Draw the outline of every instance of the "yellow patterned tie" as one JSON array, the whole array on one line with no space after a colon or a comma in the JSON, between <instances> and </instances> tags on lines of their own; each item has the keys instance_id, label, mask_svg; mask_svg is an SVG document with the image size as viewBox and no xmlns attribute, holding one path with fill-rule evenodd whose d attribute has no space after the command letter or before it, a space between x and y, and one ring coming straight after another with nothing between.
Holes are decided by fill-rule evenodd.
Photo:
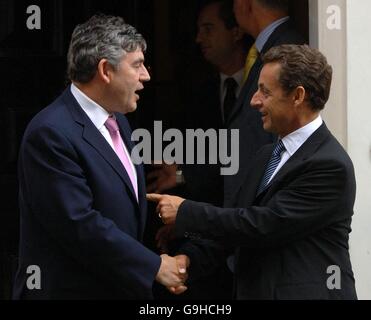
<instances>
[{"instance_id":1,"label":"yellow patterned tie","mask_svg":"<svg viewBox=\"0 0 371 320\"><path fill-rule=\"evenodd\" d=\"M246 61L244 73L244 82L246 81L248 77L252 67L257 59L259 55L259 53L254 43L250 49L248 53L248 55Z\"/></svg>"}]
</instances>

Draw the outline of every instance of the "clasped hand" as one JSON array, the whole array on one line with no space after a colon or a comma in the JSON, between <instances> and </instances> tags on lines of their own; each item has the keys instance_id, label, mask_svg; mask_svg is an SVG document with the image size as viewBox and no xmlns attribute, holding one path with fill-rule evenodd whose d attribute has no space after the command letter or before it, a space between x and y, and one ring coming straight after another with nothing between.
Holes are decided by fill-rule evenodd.
<instances>
[{"instance_id":1,"label":"clasped hand","mask_svg":"<svg viewBox=\"0 0 371 320\"><path fill-rule=\"evenodd\" d=\"M165 254L161 255L162 262L156 278L159 283L163 285L172 293L176 295L179 295L183 293L187 290L185 283L188 277L187 269L189 266L190 262L189 258L185 255L179 255L175 257L171 257Z\"/></svg>"}]
</instances>

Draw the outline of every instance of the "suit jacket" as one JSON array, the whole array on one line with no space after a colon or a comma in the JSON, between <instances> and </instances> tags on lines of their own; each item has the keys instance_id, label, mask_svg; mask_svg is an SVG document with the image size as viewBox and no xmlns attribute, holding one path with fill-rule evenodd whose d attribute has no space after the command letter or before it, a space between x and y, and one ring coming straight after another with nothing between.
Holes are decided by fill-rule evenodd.
<instances>
[{"instance_id":1,"label":"suit jacket","mask_svg":"<svg viewBox=\"0 0 371 320\"><path fill-rule=\"evenodd\" d=\"M19 264L14 287L14 299L150 299L152 295L152 285L160 265L160 258L141 244L146 218L146 208L144 174L141 166L136 166L139 192L139 204L136 198L130 180L122 164L116 154L79 105L68 88L56 101L37 115L28 126L20 149L19 168L21 227ZM32 265L37 265L41 270L41 290L27 290L27 268ZM125 116L116 114L121 134L129 151L134 147L130 139L131 131Z\"/></svg>"},{"instance_id":2,"label":"suit jacket","mask_svg":"<svg viewBox=\"0 0 371 320\"><path fill-rule=\"evenodd\" d=\"M301 147L280 170L261 194L255 195L274 147L267 144L257 155L243 185L239 191L237 204L239 208L223 209L200 203L185 201L179 209L176 225L177 233L193 237L211 238L225 246L233 246L235 250L235 294L238 299L356 299L354 279L348 251L348 243L356 189L353 165L345 151L323 124ZM341 290L328 290L327 283L332 274L327 273L329 266L338 266L341 271ZM196 266L204 257L198 247L186 252Z\"/></svg>"},{"instance_id":3,"label":"suit jacket","mask_svg":"<svg viewBox=\"0 0 371 320\"><path fill-rule=\"evenodd\" d=\"M264 132L260 113L250 106L251 99L257 90L259 76L263 65L259 56L251 70L234 108L226 124L229 129L238 129L240 133L239 140L239 172L235 175L224 177L224 207L231 207L235 203L237 191L243 182L248 168L251 164L252 159L256 153L263 145L271 143L275 140L274 135ZM283 44L302 44L305 42L302 36L292 29L289 22L285 22L275 29L275 30L268 39L262 50L261 55L263 55L273 47Z\"/></svg>"},{"instance_id":4,"label":"suit jacket","mask_svg":"<svg viewBox=\"0 0 371 320\"><path fill-rule=\"evenodd\" d=\"M211 75L197 87L193 86L192 91L188 96L186 103L186 119L185 124L187 129L201 129L205 131L211 129L218 130L223 128L220 100L220 77L217 73ZM182 166L183 172L185 178L186 184L184 185L185 197L189 199L211 203L215 205L222 206L223 196L223 179L220 174L220 164L209 164L209 150L208 147L205 151L206 160L204 164L187 164ZM197 149L195 145L194 152L197 157Z\"/></svg>"}]
</instances>

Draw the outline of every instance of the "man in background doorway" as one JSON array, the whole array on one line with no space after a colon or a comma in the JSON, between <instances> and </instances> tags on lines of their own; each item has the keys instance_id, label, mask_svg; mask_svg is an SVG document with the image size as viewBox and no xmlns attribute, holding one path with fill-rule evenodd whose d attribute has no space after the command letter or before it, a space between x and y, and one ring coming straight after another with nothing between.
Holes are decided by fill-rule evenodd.
<instances>
[{"instance_id":1,"label":"man in background doorway","mask_svg":"<svg viewBox=\"0 0 371 320\"><path fill-rule=\"evenodd\" d=\"M186 99L183 103L185 111L185 129L201 129L205 131L211 128L217 130L225 128L225 124L242 89L244 78L244 68L247 53L253 42L253 38L246 36L237 23L233 10L233 0L209 0L202 3L198 16L196 41L203 57L212 67L206 78L202 82L192 81L190 88L185 95ZM180 165L160 165L152 172L148 176L150 182L147 189L150 192L162 192L180 185L184 196L194 200L211 203L218 206L222 206L223 200L223 178L220 174L220 165L208 164L208 156L206 153L206 165L190 164ZM231 274L225 264L218 273L206 279L201 279L185 294L189 298L202 299L227 298L231 296L232 279ZM164 226L157 235L160 249L166 252L172 251L178 247L179 242L174 240L171 236L170 228Z\"/></svg>"}]
</instances>

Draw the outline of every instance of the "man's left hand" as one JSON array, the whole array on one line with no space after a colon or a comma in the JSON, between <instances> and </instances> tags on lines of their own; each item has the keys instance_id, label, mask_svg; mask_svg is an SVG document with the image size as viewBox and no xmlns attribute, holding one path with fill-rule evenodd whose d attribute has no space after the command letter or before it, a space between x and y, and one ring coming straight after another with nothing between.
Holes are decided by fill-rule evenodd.
<instances>
[{"instance_id":1,"label":"man's left hand","mask_svg":"<svg viewBox=\"0 0 371 320\"><path fill-rule=\"evenodd\" d=\"M185 199L175 196L166 195L152 194L147 194L147 200L152 202L156 202L158 204L156 210L163 223L168 225L171 224L175 224L179 206L185 201Z\"/></svg>"}]
</instances>

